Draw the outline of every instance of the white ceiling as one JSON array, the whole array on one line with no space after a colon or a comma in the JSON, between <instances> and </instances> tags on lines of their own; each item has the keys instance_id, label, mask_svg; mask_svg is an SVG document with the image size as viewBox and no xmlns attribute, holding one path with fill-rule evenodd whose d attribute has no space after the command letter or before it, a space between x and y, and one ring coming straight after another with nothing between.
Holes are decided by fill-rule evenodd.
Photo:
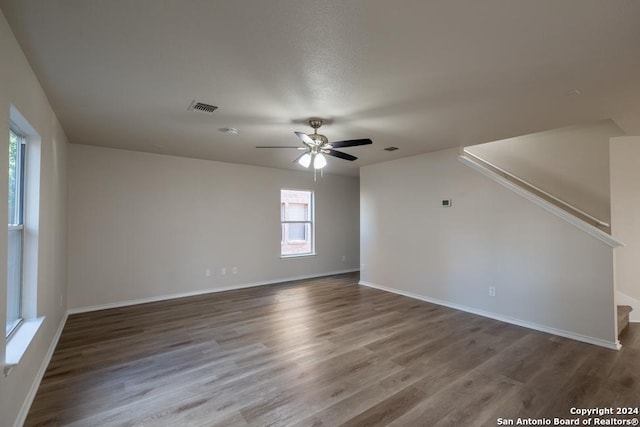
<instances>
[{"instance_id":1,"label":"white ceiling","mask_svg":"<svg viewBox=\"0 0 640 427\"><path fill-rule=\"evenodd\" d=\"M296 150L256 149L256 145L297 145L293 131L310 131L304 120L315 115L333 120L320 130L331 140L371 138L375 144L343 150L360 158L353 163L331 157L326 172L357 175L359 166L455 146L475 144L605 118L619 119L633 128L640 120L640 2L631 0L482 0L411 1L407 0L198 0L0 0L0 6L39 78L71 142L263 166L302 169L291 161L299 154ZM193 99L220 106L213 115L186 111ZM222 127L236 127L240 133L234 137L217 131ZM392 153L381 150L389 145L401 148Z\"/></svg>"}]
</instances>

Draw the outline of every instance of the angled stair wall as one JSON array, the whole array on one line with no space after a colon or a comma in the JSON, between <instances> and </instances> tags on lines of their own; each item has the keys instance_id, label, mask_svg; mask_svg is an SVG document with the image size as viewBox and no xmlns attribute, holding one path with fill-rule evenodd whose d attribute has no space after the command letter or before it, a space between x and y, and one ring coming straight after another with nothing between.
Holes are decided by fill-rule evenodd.
<instances>
[{"instance_id":1,"label":"angled stair wall","mask_svg":"<svg viewBox=\"0 0 640 427\"><path fill-rule=\"evenodd\" d=\"M610 225L606 222L599 219L571 205L501 168L487 161L463 148L461 148L458 158L461 162L496 182L522 196L571 224L614 248L624 244L610 235Z\"/></svg>"},{"instance_id":2,"label":"angled stair wall","mask_svg":"<svg viewBox=\"0 0 640 427\"><path fill-rule=\"evenodd\" d=\"M612 120L603 120L594 123L584 124L546 131L467 147L468 151L508 171L543 190L607 223L611 223L611 199L609 148L610 139L625 134Z\"/></svg>"}]
</instances>

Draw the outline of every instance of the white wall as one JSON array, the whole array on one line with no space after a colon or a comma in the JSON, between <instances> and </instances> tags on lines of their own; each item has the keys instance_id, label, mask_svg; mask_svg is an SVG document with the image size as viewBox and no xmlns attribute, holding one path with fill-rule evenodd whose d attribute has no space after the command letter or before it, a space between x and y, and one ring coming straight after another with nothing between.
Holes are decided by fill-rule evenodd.
<instances>
[{"instance_id":1,"label":"white wall","mask_svg":"<svg viewBox=\"0 0 640 427\"><path fill-rule=\"evenodd\" d=\"M25 401L66 311L66 252L67 140L36 77L32 71L1 12L0 14L0 103L0 144L6 148L8 143L10 104L15 106L41 137L40 208L38 232L37 315L47 317L20 363L7 377L0 376L0 426L13 426ZM0 227L0 324L4 324L6 318L7 238L7 229ZM8 149L0 149L0 165L5 165L0 174L0 217L6 224L7 214L7 181ZM5 353L5 339L0 341L0 355Z\"/></svg>"},{"instance_id":2,"label":"white wall","mask_svg":"<svg viewBox=\"0 0 640 427\"><path fill-rule=\"evenodd\" d=\"M69 191L69 304L71 308L86 307L271 281L357 269L359 260L359 182L357 178L327 175L314 182L312 173L281 170L78 145L72 145L70 149ZM280 259L280 188L307 189L315 191L316 205L317 256L292 259ZM220 276L221 267L226 267L227 276ZM204 276L206 268L212 271L211 277ZM233 266L238 266L238 274L232 275Z\"/></svg>"},{"instance_id":3,"label":"white wall","mask_svg":"<svg viewBox=\"0 0 640 427\"><path fill-rule=\"evenodd\" d=\"M466 147L469 151L524 179L557 197L606 222L610 222L609 147L609 138L623 135L622 131L612 120L604 120L593 124L565 128L512 138L471 147Z\"/></svg>"},{"instance_id":4,"label":"white wall","mask_svg":"<svg viewBox=\"0 0 640 427\"><path fill-rule=\"evenodd\" d=\"M456 158L457 150L446 150L365 167L361 170L361 281L383 287L498 317L585 337L600 344L612 346L616 340L614 313L612 248L460 163ZM441 199L453 199L451 208L441 208ZM488 296L488 286L496 286L496 297Z\"/></svg>"},{"instance_id":5,"label":"white wall","mask_svg":"<svg viewBox=\"0 0 640 427\"><path fill-rule=\"evenodd\" d=\"M640 159L640 136L612 138L610 144L611 194L612 228L612 235L622 241L626 246L616 249L615 265L616 269L616 285L618 290L634 300L618 301L622 303L632 303L634 310L631 314L631 320L640 321L640 267L640 169L638 163Z\"/></svg>"}]
</instances>

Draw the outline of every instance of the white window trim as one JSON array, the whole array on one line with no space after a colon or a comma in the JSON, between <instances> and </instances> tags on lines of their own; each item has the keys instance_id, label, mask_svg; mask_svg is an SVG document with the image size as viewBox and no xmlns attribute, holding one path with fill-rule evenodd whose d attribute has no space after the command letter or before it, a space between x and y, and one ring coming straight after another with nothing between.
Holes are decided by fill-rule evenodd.
<instances>
[{"instance_id":1,"label":"white window trim","mask_svg":"<svg viewBox=\"0 0 640 427\"><path fill-rule=\"evenodd\" d=\"M305 189L281 188L279 195L280 194L279 206L282 207L282 190L307 192L311 194L310 211L310 221L286 221L280 218L280 228L284 224L299 223L310 224L311 244L311 251L307 253L297 254L283 255L280 249L280 259L290 259L311 257L316 256L316 247L315 242L316 242L315 219L315 193L313 190ZM296 242L294 241L285 240L288 242ZM286 239L289 236L285 236ZM282 236L281 241L282 243Z\"/></svg>"}]
</instances>

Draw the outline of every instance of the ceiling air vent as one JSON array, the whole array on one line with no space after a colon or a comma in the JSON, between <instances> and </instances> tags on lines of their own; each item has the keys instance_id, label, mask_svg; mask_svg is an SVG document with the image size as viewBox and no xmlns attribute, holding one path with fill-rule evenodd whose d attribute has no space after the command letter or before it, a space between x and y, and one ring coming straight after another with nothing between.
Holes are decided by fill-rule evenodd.
<instances>
[{"instance_id":1,"label":"ceiling air vent","mask_svg":"<svg viewBox=\"0 0 640 427\"><path fill-rule=\"evenodd\" d=\"M389 151L390 152L395 151L399 149L398 147L391 146L389 147L384 148L385 151Z\"/></svg>"},{"instance_id":2,"label":"ceiling air vent","mask_svg":"<svg viewBox=\"0 0 640 427\"><path fill-rule=\"evenodd\" d=\"M209 114L213 114L213 112L219 107L201 102L197 102L195 99L190 105L188 108L189 111L200 111Z\"/></svg>"}]
</instances>

